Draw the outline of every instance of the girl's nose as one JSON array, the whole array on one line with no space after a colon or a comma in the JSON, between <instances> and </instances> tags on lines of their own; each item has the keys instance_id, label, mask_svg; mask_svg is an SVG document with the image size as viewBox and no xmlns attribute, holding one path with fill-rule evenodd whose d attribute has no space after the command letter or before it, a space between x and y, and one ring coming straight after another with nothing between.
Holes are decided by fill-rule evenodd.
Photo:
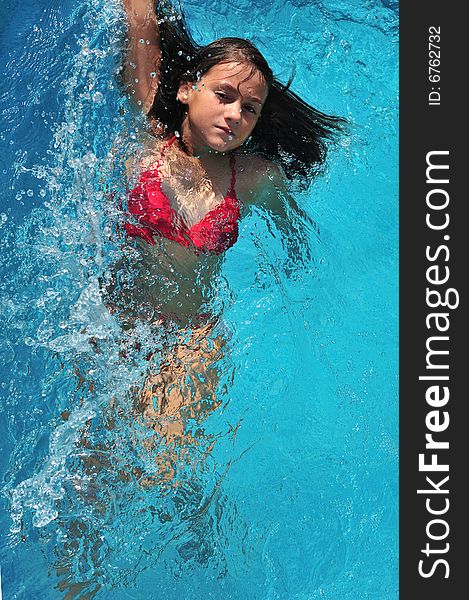
<instances>
[{"instance_id":1,"label":"girl's nose","mask_svg":"<svg viewBox=\"0 0 469 600\"><path fill-rule=\"evenodd\" d=\"M237 122L240 120L241 116L241 106L240 102L236 101L237 102L233 102L226 105L225 118L226 118L232 121Z\"/></svg>"}]
</instances>

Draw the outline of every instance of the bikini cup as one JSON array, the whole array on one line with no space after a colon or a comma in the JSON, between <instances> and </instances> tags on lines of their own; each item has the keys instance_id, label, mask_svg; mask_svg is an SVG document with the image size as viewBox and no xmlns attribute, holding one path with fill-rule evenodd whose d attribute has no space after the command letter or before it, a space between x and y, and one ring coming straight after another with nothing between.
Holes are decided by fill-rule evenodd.
<instances>
[{"instance_id":1,"label":"bikini cup","mask_svg":"<svg viewBox=\"0 0 469 600\"><path fill-rule=\"evenodd\" d=\"M205 214L201 220L190 227L187 226L181 216L173 209L169 200L162 190L160 170L166 149L174 142L177 136L173 136L163 147L160 158L156 164L155 168L147 170L141 173L138 185L130 192L128 202L129 213L138 221L141 226L129 223L125 224L125 229L128 235L141 237L151 245L155 245L154 235L158 235L174 241L186 247L192 246L196 253L202 252L218 254L226 250L237 241L239 230L238 223L240 216L240 203L236 196L235 188L236 178L236 166L234 153L230 156L231 178L230 188L227 194L219 204Z\"/></svg>"}]
</instances>

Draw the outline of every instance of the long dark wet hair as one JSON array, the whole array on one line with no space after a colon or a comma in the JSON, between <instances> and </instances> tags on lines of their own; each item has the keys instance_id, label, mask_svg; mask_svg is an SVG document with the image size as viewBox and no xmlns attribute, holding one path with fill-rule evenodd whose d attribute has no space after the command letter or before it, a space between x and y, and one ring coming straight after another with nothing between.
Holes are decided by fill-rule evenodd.
<instances>
[{"instance_id":1,"label":"long dark wet hair","mask_svg":"<svg viewBox=\"0 0 469 600\"><path fill-rule=\"evenodd\" d=\"M185 115L185 107L176 98L180 82L196 82L214 66L224 62L240 62L251 66L253 71L259 71L267 84L269 91L258 121L250 137L243 146L246 151L258 154L280 165L288 178L292 180L295 175L307 176L324 162L327 151L326 141L335 139L347 123L344 118L324 114L310 106L290 89L292 79L285 85L277 80L264 57L249 40L230 37L219 39L201 48L193 40L187 28L181 6L178 14L168 1L157 0L155 8L160 30L162 56L159 88L147 117L163 126L170 132L179 132Z\"/></svg>"}]
</instances>

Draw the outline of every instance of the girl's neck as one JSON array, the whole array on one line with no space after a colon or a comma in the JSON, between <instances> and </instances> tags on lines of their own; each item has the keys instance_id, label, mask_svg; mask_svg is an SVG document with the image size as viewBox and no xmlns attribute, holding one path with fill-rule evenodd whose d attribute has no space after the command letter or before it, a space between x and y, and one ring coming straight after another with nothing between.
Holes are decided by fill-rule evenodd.
<instances>
[{"instance_id":1,"label":"girl's neck","mask_svg":"<svg viewBox=\"0 0 469 600\"><path fill-rule=\"evenodd\" d=\"M187 115L182 122L181 131L181 137L179 137L180 146L188 156L201 159L206 158L225 155L226 153L216 151L207 145L197 143L192 134L192 133Z\"/></svg>"}]
</instances>

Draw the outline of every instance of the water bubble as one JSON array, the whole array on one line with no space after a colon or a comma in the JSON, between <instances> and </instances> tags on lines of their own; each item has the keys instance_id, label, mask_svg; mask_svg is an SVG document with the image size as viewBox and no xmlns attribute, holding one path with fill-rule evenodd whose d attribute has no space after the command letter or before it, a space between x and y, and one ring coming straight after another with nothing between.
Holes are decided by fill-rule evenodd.
<instances>
[{"instance_id":1,"label":"water bubble","mask_svg":"<svg viewBox=\"0 0 469 600\"><path fill-rule=\"evenodd\" d=\"M28 197L33 197L34 193L32 189L28 189L27 192L26 191Z\"/></svg>"},{"instance_id":2,"label":"water bubble","mask_svg":"<svg viewBox=\"0 0 469 600\"><path fill-rule=\"evenodd\" d=\"M0 365L4 366L14 361L15 356L15 352L13 347L9 341L3 338L0 345Z\"/></svg>"},{"instance_id":3,"label":"water bubble","mask_svg":"<svg viewBox=\"0 0 469 600\"><path fill-rule=\"evenodd\" d=\"M0 213L0 227L2 227L4 225L8 218L6 214L7 213Z\"/></svg>"},{"instance_id":4,"label":"water bubble","mask_svg":"<svg viewBox=\"0 0 469 600\"><path fill-rule=\"evenodd\" d=\"M104 97L102 93L98 91L96 91L92 98L94 103L100 103L102 102Z\"/></svg>"},{"instance_id":5,"label":"water bubble","mask_svg":"<svg viewBox=\"0 0 469 600\"><path fill-rule=\"evenodd\" d=\"M36 336L39 341L42 342L48 341L52 336L54 332L54 329L51 323L46 319L40 324L40 325L36 332Z\"/></svg>"},{"instance_id":6,"label":"water bubble","mask_svg":"<svg viewBox=\"0 0 469 600\"><path fill-rule=\"evenodd\" d=\"M97 159L95 155L90 151L83 156L83 162L85 165L92 166L97 162Z\"/></svg>"},{"instance_id":7,"label":"water bubble","mask_svg":"<svg viewBox=\"0 0 469 600\"><path fill-rule=\"evenodd\" d=\"M72 232L66 231L64 231L62 237L63 242L67 245L69 246L73 244L75 240L75 238Z\"/></svg>"},{"instance_id":8,"label":"water bubble","mask_svg":"<svg viewBox=\"0 0 469 600\"><path fill-rule=\"evenodd\" d=\"M44 188L41 188L39 192L40 197L44 198L47 192L46 191Z\"/></svg>"},{"instance_id":9,"label":"water bubble","mask_svg":"<svg viewBox=\"0 0 469 600\"><path fill-rule=\"evenodd\" d=\"M38 179L42 179L46 177L47 173L47 172L44 166L43 167L42 165L37 167L36 172L35 174Z\"/></svg>"}]
</instances>

